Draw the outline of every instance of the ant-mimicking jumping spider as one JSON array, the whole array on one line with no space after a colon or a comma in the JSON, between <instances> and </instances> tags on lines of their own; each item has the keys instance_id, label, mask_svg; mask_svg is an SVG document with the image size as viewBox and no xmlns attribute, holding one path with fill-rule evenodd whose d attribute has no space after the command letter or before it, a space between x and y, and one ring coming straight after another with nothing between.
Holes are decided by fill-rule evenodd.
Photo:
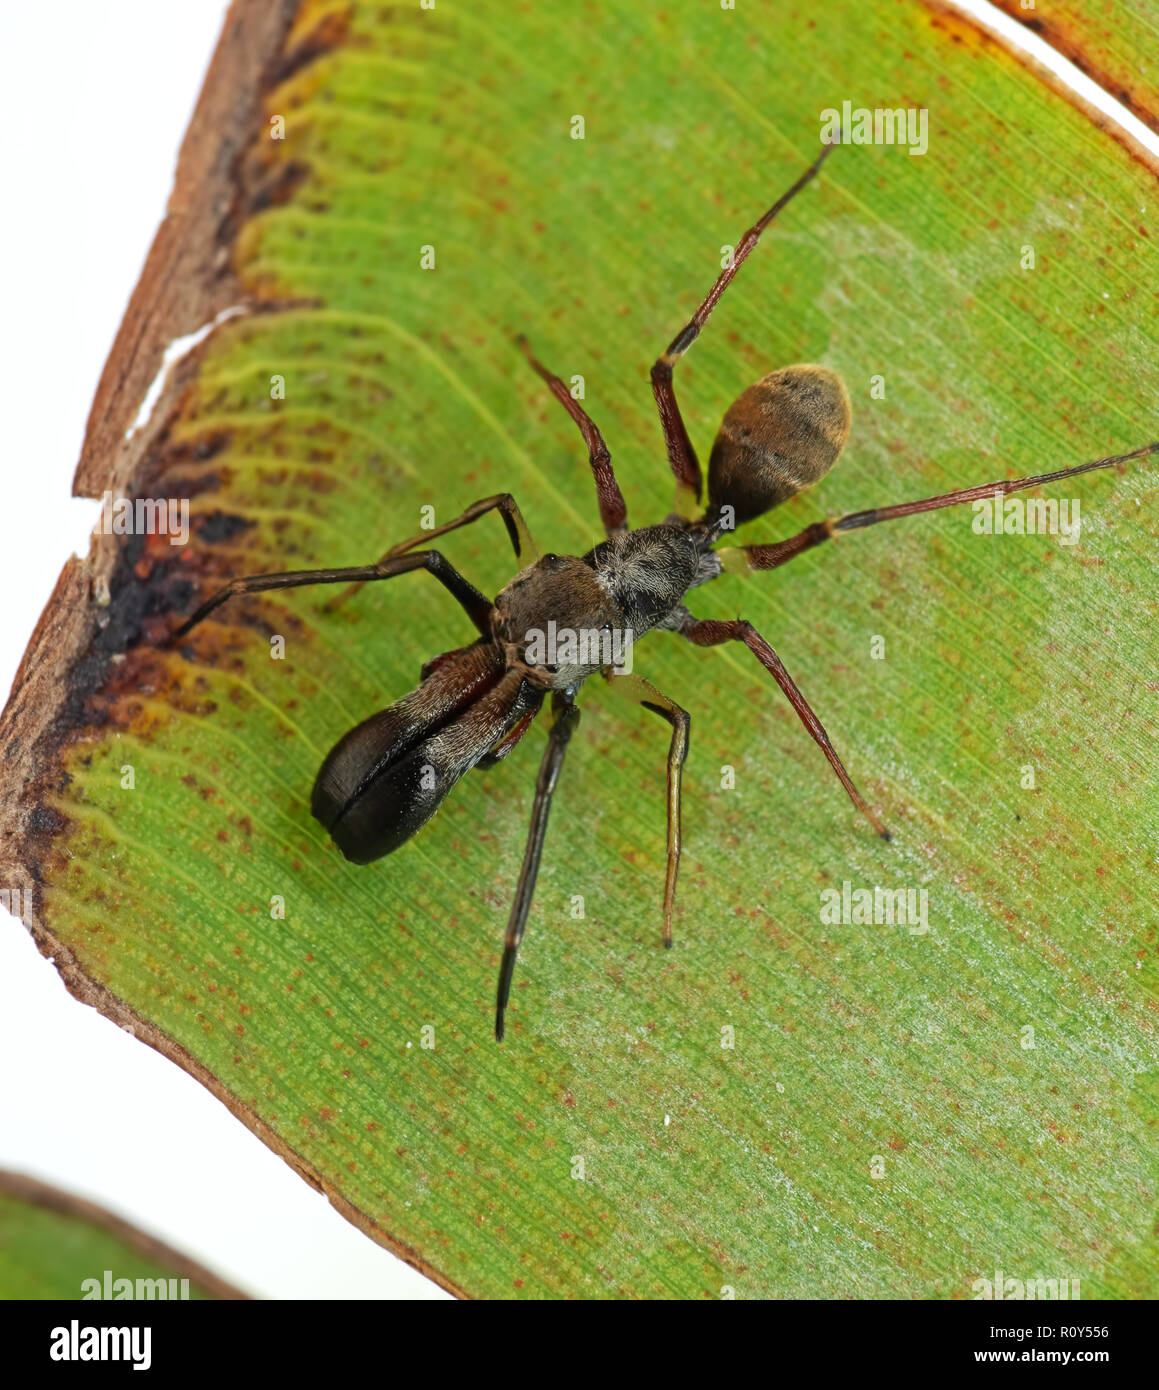
<instances>
[{"instance_id":1,"label":"ant-mimicking jumping spider","mask_svg":"<svg viewBox=\"0 0 1159 1390\"><path fill-rule=\"evenodd\" d=\"M690 715L637 674L619 674L589 645L550 665L529 658L530 637L554 625L559 631L627 634L632 641L651 630L673 631L704 648L735 640L745 644L777 682L856 805L884 839L890 834L858 791L814 712L770 644L745 620L697 620L682 602L690 590L727 572L769 571L839 534L905 516L1012 492L1130 461L1159 450L1159 444L1041 475L997 482L814 523L784 541L713 550L721 536L817 483L834 466L850 434L850 403L840 376L821 365L794 365L774 371L746 389L725 413L708 465L708 507L701 511L702 475L673 391L673 367L700 334L713 308L771 221L815 177L833 148L832 144L743 237L699 308L651 369L651 381L677 491L674 511L660 524L632 530L602 434L561 380L539 363L519 339L529 361L579 428L588 449L605 539L582 556L539 555L513 497L506 493L479 500L450 522L397 544L373 565L237 578L196 610L172 635L178 640L234 595L314 584L381 580L425 568L454 596L480 633L476 641L427 662L417 689L349 731L326 757L313 788L311 810L350 862L365 864L397 850L430 820L454 784L473 767L493 765L510 754L551 693L552 724L537 779L529 835L505 937L497 994L495 1035L501 1041L516 957L531 905L553 795L567 746L580 717L574 697L585 680L599 673L672 725L667 781L667 868L663 901L665 946L670 946L681 845L681 775L689 744ZM498 510L523 568L491 603L436 550L414 547Z\"/></svg>"}]
</instances>

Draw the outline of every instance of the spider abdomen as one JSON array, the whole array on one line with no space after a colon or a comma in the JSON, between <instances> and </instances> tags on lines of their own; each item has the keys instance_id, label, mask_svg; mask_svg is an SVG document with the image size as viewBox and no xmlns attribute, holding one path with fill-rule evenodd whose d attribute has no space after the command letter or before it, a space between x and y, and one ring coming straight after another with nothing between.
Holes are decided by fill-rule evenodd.
<instances>
[{"instance_id":1,"label":"spider abdomen","mask_svg":"<svg viewBox=\"0 0 1159 1390\"><path fill-rule=\"evenodd\" d=\"M733 509L732 525L737 526L758 516L819 481L834 466L848 438L851 421L850 401L840 377L828 368L816 365L794 365L774 371L746 389L726 412L711 452L708 473L709 498L714 514L727 505Z\"/></svg>"}]
</instances>

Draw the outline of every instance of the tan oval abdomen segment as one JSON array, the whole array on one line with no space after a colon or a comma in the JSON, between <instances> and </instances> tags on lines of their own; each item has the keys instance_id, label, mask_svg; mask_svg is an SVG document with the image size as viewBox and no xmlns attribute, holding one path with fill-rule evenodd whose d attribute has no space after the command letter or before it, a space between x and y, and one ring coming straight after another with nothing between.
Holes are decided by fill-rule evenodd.
<instances>
[{"instance_id":1,"label":"tan oval abdomen segment","mask_svg":"<svg viewBox=\"0 0 1159 1390\"><path fill-rule=\"evenodd\" d=\"M713 446L708 469L710 502L714 510L731 504L737 525L754 518L818 481L830 470L841 453L849 435L851 416L849 399L841 378L829 368L806 364L778 369L746 389L727 411Z\"/></svg>"}]
</instances>

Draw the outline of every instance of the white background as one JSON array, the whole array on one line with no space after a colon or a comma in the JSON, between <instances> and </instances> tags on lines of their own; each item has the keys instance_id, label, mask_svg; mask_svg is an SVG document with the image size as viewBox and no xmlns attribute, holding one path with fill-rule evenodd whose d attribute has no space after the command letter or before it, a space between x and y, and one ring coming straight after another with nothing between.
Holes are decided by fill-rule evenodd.
<instances>
[{"instance_id":1,"label":"white background","mask_svg":"<svg viewBox=\"0 0 1159 1390\"><path fill-rule=\"evenodd\" d=\"M70 498L71 481L98 377L170 193L176 157L227 7L223 0L60 0L28 6L11 0L0 11L0 129L5 132L0 250L4 290L0 359L0 485L0 691L6 695L29 636L70 552L86 554L99 503ZM351 1227L187 1074L70 997L23 927L0 910L0 1166L23 1171L97 1201L180 1248L256 1296L324 1298L446 1297L443 1292ZM1067 65L983 3L963 4L1033 51L1159 154L1159 141Z\"/></svg>"}]
</instances>

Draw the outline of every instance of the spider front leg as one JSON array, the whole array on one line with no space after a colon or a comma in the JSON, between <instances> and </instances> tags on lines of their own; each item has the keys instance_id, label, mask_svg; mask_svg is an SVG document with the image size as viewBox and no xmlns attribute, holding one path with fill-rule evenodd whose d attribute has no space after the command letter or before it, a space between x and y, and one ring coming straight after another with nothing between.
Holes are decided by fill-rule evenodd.
<instances>
[{"instance_id":1,"label":"spider front leg","mask_svg":"<svg viewBox=\"0 0 1159 1390\"><path fill-rule=\"evenodd\" d=\"M673 939L672 928L681 851L681 810L682 772L688 751L691 719L689 713L641 677L631 674L618 675L606 670L603 675L613 689L626 695L644 708L660 716L673 727L667 763L667 865L664 895L664 946L671 948Z\"/></svg>"},{"instance_id":2,"label":"spider front leg","mask_svg":"<svg viewBox=\"0 0 1159 1390\"><path fill-rule=\"evenodd\" d=\"M497 1041L502 1041L505 1030L505 1013L509 998L518 949L525 929L539 868L551 804L568 743L581 716L571 696L558 692L553 696L552 711L553 721L537 778L528 839L507 927L497 991L495 1034Z\"/></svg>"},{"instance_id":3,"label":"spider front leg","mask_svg":"<svg viewBox=\"0 0 1159 1390\"><path fill-rule=\"evenodd\" d=\"M422 532L392 547L382 558L386 559L406 552L437 537L472 523L492 510L498 510L504 522L516 559L525 566L540 558L538 549L514 498L509 492L476 501L456 518L430 531Z\"/></svg>"},{"instance_id":4,"label":"spider front leg","mask_svg":"<svg viewBox=\"0 0 1159 1390\"><path fill-rule=\"evenodd\" d=\"M715 646L731 640L742 641L775 679L808 731L825 755L854 804L865 816L884 840L891 840L890 833L857 789L836 752L825 729L774 650L748 621L741 620L699 620L688 614L678 630L697 646Z\"/></svg>"},{"instance_id":5,"label":"spider front leg","mask_svg":"<svg viewBox=\"0 0 1159 1390\"><path fill-rule=\"evenodd\" d=\"M184 636L230 598L246 594L319 584L348 582L352 580L364 582L381 580L419 569L425 569L437 578L459 603L483 637L489 636L492 605L485 595L473 586L436 550L426 550L380 561L371 565L318 570L285 572L236 578L204 603L172 633L169 640L176 641Z\"/></svg>"},{"instance_id":6,"label":"spider front leg","mask_svg":"<svg viewBox=\"0 0 1159 1390\"><path fill-rule=\"evenodd\" d=\"M509 492L476 501L457 517L439 527L420 533L392 546L380 559L380 564L440 536L472 523L494 509L500 512L517 558L525 566L539 559L539 553L515 500ZM326 605L327 611L333 611L361 590L364 580L353 584Z\"/></svg>"},{"instance_id":7,"label":"spider front leg","mask_svg":"<svg viewBox=\"0 0 1159 1390\"><path fill-rule=\"evenodd\" d=\"M699 335L715 306L743 262L755 247L762 233L782 209L815 177L834 146L827 145L809 168L742 237L730 260L691 319L675 337L651 369L652 389L660 417L670 466L677 483L675 511L690 520L697 515L702 489L701 469L676 400L673 382L673 368Z\"/></svg>"}]
</instances>

